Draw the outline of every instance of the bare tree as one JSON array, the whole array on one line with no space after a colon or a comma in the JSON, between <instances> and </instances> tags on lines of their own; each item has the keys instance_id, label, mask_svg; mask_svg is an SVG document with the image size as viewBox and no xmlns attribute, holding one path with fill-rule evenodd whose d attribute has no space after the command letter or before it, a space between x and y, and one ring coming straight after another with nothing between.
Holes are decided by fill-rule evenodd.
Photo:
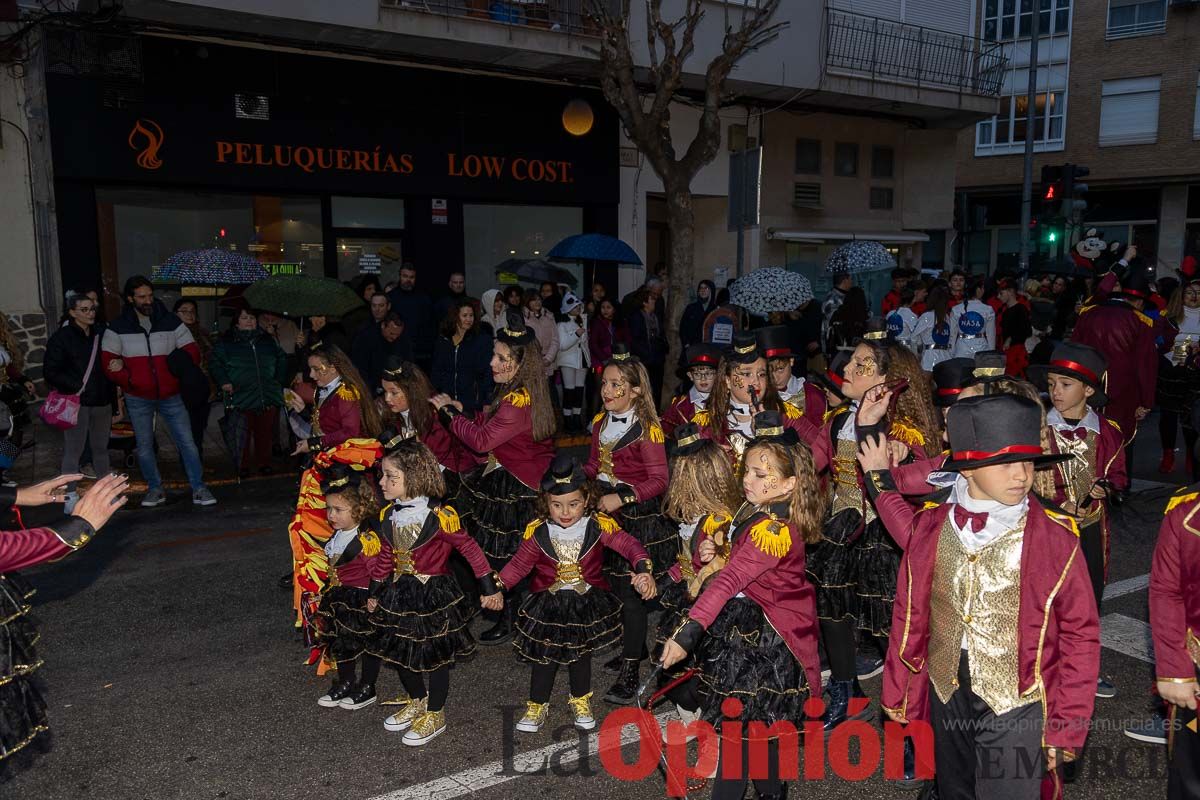
<instances>
[{"instance_id":1,"label":"bare tree","mask_svg":"<svg viewBox=\"0 0 1200 800\"><path fill-rule=\"evenodd\" d=\"M711 162L719 152L721 132L719 112L726 100L725 81L739 60L775 38L786 23L770 23L781 0L745 0L738 11L726 10L722 48L704 70L701 96L701 114L696 135L681 156L676 152L671 133L671 104L684 89L686 62L693 53L695 35L706 13L704 0L683 0L682 16L670 22L663 17L663 0L646 0L648 65L643 68L636 64L629 26L632 0L620 0L619 11L602 0L592 0L592 12L602 30L600 54L602 90L607 101L615 108L629 139L637 146L664 184L671 242L669 270L668 370L677 360L679 343L678 326L690 287L694 284L694 214L690 184L702 167Z\"/></svg>"}]
</instances>

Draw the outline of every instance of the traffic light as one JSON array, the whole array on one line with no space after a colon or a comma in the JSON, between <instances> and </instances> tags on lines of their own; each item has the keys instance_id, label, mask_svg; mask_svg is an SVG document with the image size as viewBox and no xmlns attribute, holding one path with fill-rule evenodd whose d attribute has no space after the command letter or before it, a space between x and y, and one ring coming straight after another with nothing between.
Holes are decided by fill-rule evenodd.
<instances>
[{"instance_id":1,"label":"traffic light","mask_svg":"<svg viewBox=\"0 0 1200 800\"><path fill-rule=\"evenodd\" d=\"M1040 195L1040 216L1047 220L1063 216L1064 186L1064 179L1065 167L1047 165L1042 167L1041 174Z\"/></svg>"},{"instance_id":2,"label":"traffic light","mask_svg":"<svg viewBox=\"0 0 1200 800\"><path fill-rule=\"evenodd\" d=\"M1090 174L1090 169L1085 166L1073 164L1065 164L1063 168L1061 183L1063 216L1071 220L1075 220L1081 217L1087 208L1087 201L1081 196L1088 191L1088 185L1079 180Z\"/></svg>"}]
</instances>

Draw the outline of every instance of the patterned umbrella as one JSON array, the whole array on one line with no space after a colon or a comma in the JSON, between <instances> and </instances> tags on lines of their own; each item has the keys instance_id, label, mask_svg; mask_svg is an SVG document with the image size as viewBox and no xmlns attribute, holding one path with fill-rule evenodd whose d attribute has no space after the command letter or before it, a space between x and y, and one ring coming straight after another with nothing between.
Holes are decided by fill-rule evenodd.
<instances>
[{"instance_id":1,"label":"patterned umbrella","mask_svg":"<svg viewBox=\"0 0 1200 800\"><path fill-rule=\"evenodd\" d=\"M601 234L580 234L568 237L555 245L548 254L547 258L558 260L577 260L642 265L642 261L631 247L619 239Z\"/></svg>"},{"instance_id":2,"label":"patterned umbrella","mask_svg":"<svg viewBox=\"0 0 1200 800\"><path fill-rule=\"evenodd\" d=\"M182 251L169 257L163 266L154 272L154 281L158 283L169 283L190 285L219 286L247 285L268 277L268 272L257 260L248 255L227 250L214 248L208 249Z\"/></svg>"},{"instance_id":3,"label":"patterned umbrella","mask_svg":"<svg viewBox=\"0 0 1200 800\"><path fill-rule=\"evenodd\" d=\"M246 289L244 296L247 304L253 308L292 317L307 316L323 316L340 317L362 307L364 301L355 291L333 278L300 275L279 275L268 277L255 283Z\"/></svg>"},{"instance_id":4,"label":"patterned umbrella","mask_svg":"<svg viewBox=\"0 0 1200 800\"><path fill-rule=\"evenodd\" d=\"M876 241L856 240L837 247L829 256L825 265L826 271L832 274L841 273L862 273L896 269L897 263L894 258L881 243Z\"/></svg>"},{"instance_id":5,"label":"patterned umbrella","mask_svg":"<svg viewBox=\"0 0 1200 800\"><path fill-rule=\"evenodd\" d=\"M734 282L731 291L731 302L746 309L753 315L765 317L774 312L784 312L793 310L814 298L810 283L804 276L779 267L764 267L756 270Z\"/></svg>"}]
</instances>

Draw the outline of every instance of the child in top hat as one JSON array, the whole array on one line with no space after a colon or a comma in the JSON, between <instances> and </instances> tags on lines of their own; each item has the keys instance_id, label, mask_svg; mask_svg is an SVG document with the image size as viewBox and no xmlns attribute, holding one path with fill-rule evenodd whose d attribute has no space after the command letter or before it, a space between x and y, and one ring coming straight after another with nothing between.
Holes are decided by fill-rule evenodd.
<instances>
[{"instance_id":1,"label":"child in top hat","mask_svg":"<svg viewBox=\"0 0 1200 800\"><path fill-rule=\"evenodd\" d=\"M605 410L593 419L590 452L583 472L597 482L600 493L598 509L615 517L624 530L637 539L651 556L655 579L661 578L675 561L678 551L677 527L661 514L661 500L669 479L664 436L653 404L650 379L642 363L621 344L616 344L601 376L600 394ZM624 641L620 659L610 663L620 673L604 698L611 703L628 704L634 700L639 680L640 662L647 657L648 609L632 585L630 568L618 553L610 553L604 560L605 573L622 605Z\"/></svg>"},{"instance_id":2,"label":"child in top hat","mask_svg":"<svg viewBox=\"0 0 1200 800\"><path fill-rule=\"evenodd\" d=\"M538 732L545 723L557 668L567 665L570 681L570 705L577 729L592 730L597 725L590 706L591 655L621 642L621 603L609 590L610 584L601 567L605 552L614 551L628 562L634 574L630 582L642 599L649 600L656 594L651 561L644 547L611 517L596 510L598 491L573 459L560 452L542 480L539 501L540 516L528 524L518 551L499 576L502 586L511 586L531 574L530 593L520 606L513 645L520 659L532 665L530 696L525 714L515 727L520 732Z\"/></svg>"},{"instance_id":3,"label":"child in top hat","mask_svg":"<svg viewBox=\"0 0 1200 800\"><path fill-rule=\"evenodd\" d=\"M1171 705L1168 781L1168 799L1173 800L1197 800L1200 796L1200 731L1197 727L1197 707L1200 697L1200 561L1200 485L1192 485L1181 490L1169 501L1154 553L1149 584L1149 607L1156 662L1158 695Z\"/></svg>"},{"instance_id":4,"label":"child in top hat","mask_svg":"<svg viewBox=\"0 0 1200 800\"><path fill-rule=\"evenodd\" d=\"M369 651L374 642L375 630L370 619L391 569L392 553L390 544L368 528L378 509L374 490L362 472L339 464L326 470L321 486L325 499L327 520L335 532L324 545L329 565L327 582L316 611L318 642L324 646L326 658L336 664L337 678L330 690L317 701L320 706L357 710L376 701L375 687L381 661ZM355 682L355 667L362 658L361 681Z\"/></svg>"},{"instance_id":5,"label":"child in top hat","mask_svg":"<svg viewBox=\"0 0 1200 800\"><path fill-rule=\"evenodd\" d=\"M1065 342L1056 347L1048 365L1031 366L1028 372L1047 388L1053 407L1046 416L1046 430L1050 452L1067 456L1053 467L1054 486L1052 500L1075 518L1080 529L1080 544L1089 575L1097 608L1101 605L1106 577L1109 546L1108 496L1110 491L1122 491L1128 487L1122 434L1116 423L1100 413L1107 399L1105 391L1107 364L1103 354L1088 346ZM1101 680L1096 690L1099 697L1113 697L1116 690L1107 680Z\"/></svg>"},{"instance_id":6,"label":"child in top hat","mask_svg":"<svg viewBox=\"0 0 1200 800\"><path fill-rule=\"evenodd\" d=\"M780 397L814 419L823 417L826 407L824 395L818 387L812 385L803 377L794 374L795 356L791 349L789 331L785 326L772 326L756 330L760 348L767 359L770 382Z\"/></svg>"},{"instance_id":7,"label":"child in top hat","mask_svg":"<svg viewBox=\"0 0 1200 800\"><path fill-rule=\"evenodd\" d=\"M801 727L806 699L821 696L814 589L805 575L805 548L818 539L823 500L810 451L802 445L777 412L767 411L755 416L756 437L746 449L746 471L742 483L744 502L734 518L727 564L708 583L663 648L662 663L668 670L694 652L704 690L700 716L715 726L722 727L727 719L740 720L744 731L754 732L746 723L755 722L768 726L785 721ZM722 730L722 750L730 744L741 749L740 753L721 752L720 761L734 774L724 775L719 765L713 798L739 798L744 794L751 750L748 737ZM779 739L767 739L768 771L766 778L754 780L759 798L783 798L786 792L779 779ZM697 551L702 562L710 563L718 557L716 543L705 538ZM740 700L740 714L727 712L726 699Z\"/></svg>"},{"instance_id":8,"label":"child in top hat","mask_svg":"<svg viewBox=\"0 0 1200 800\"><path fill-rule=\"evenodd\" d=\"M720 351L714 345L703 343L689 345L686 350L687 375L691 385L687 391L675 396L664 410L661 419L662 428L666 437L673 438L675 429L679 426L692 421L696 413L706 408L716 377L716 369L720 360Z\"/></svg>"},{"instance_id":9,"label":"child in top hat","mask_svg":"<svg viewBox=\"0 0 1200 800\"><path fill-rule=\"evenodd\" d=\"M465 558L480 585L481 606L495 611L502 607L502 597L489 564L480 547L463 528L455 509L437 501L444 492L444 480L435 456L426 446L412 438L391 446L382 462L381 490L388 503L371 525L393 552L387 579L371 619L378 633L370 651L396 668L406 693L397 704L402 707L384 722L386 730L406 732L401 742L410 746L421 746L446 730L444 707L449 689L449 670L456 660L473 654L476 642L467 626L474 612L450 570L450 557L456 551Z\"/></svg>"},{"instance_id":10,"label":"child in top hat","mask_svg":"<svg viewBox=\"0 0 1200 800\"><path fill-rule=\"evenodd\" d=\"M929 502L918 512L893 488L887 448L875 437L863 442L860 458L876 508L904 552L892 626L906 635L890 640L881 705L896 722L931 721L937 784L940 797L1039 798L1044 770L1072 760L1087 736L1099 666L1099 622L1073 519L1043 507L1031 492L1035 468L1063 459L1044 453L1040 440L1041 410L1036 402L1019 396L1002 395L961 399L947 415L951 455L941 469L959 475L942 503ZM887 400L886 387L879 387L873 399Z\"/></svg>"}]
</instances>

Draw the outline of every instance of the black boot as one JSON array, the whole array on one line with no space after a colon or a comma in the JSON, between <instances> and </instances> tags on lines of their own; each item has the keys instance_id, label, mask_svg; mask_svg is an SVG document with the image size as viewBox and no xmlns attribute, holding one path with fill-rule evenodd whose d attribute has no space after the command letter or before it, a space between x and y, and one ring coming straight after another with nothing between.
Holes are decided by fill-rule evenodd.
<instances>
[{"instance_id":1,"label":"black boot","mask_svg":"<svg viewBox=\"0 0 1200 800\"><path fill-rule=\"evenodd\" d=\"M916 777L916 757L913 739L909 738L904 738L903 765L903 776L895 782L900 787L906 789L916 789L921 788L924 782Z\"/></svg>"},{"instance_id":2,"label":"black boot","mask_svg":"<svg viewBox=\"0 0 1200 800\"><path fill-rule=\"evenodd\" d=\"M826 734L848 719L859 719L867 717L870 713L869 703L858 713L853 715L849 714L849 706L852 699L867 697L859 685L857 678L851 681L841 681L831 680L828 685L829 700L823 720L823 726Z\"/></svg>"},{"instance_id":3,"label":"black boot","mask_svg":"<svg viewBox=\"0 0 1200 800\"><path fill-rule=\"evenodd\" d=\"M622 667L623 662L626 660L623 655L623 651L618 651L617 655L603 664L603 669L612 672L618 672ZM639 660L645 660L649 658L649 652L646 646L643 644L642 652Z\"/></svg>"},{"instance_id":4,"label":"black boot","mask_svg":"<svg viewBox=\"0 0 1200 800\"><path fill-rule=\"evenodd\" d=\"M499 645L509 641L512 637L513 613L513 605L506 603L505 607L495 625L479 635L478 640L480 644L488 646Z\"/></svg>"},{"instance_id":5,"label":"black boot","mask_svg":"<svg viewBox=\"0 0 1200 800\"><path fill-rule=\"evenodd\" d=\"M604 697L605 701L617 705L631 705L635 700L640 678L640 659L622 659L621 668L615 681Z\"/></svg>"}]
</instances>

